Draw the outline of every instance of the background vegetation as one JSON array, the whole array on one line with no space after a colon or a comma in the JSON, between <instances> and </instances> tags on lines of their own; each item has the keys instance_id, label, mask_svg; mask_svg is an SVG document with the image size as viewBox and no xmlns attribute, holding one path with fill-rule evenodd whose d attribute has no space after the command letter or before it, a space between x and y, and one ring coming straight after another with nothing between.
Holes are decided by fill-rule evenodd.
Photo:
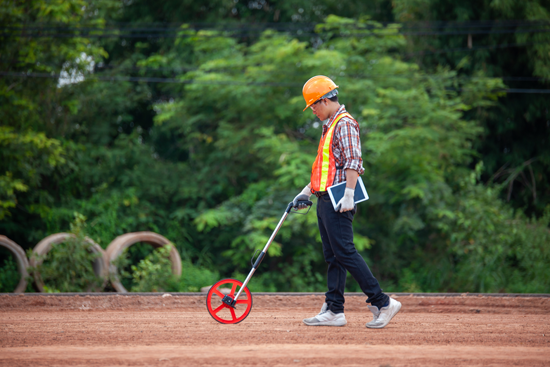
<instances>
[{"instance_id":1,"label":"background vegetation","mask_svg":"<svg viewBox=\"0 0 550 367\"><path fill-rule=\"evenodd\" d=\"M550 3L545 0L494 0L453 2L448 0L288 1L145 1L32 0L0 3L0 231L27 249L51 233L67 231L75 211L88 217L86 233L104 248L118 235L133 231L155 230L174 242L184 262L182 279L171 279L159 251L134 250L130 289L195 291L221 277L239 277L248 272L250 255L265 244L288 202L307 184L321 129L311 112L303 112L302 85L311 76L324 73L340 84L340 99L361 124L365 183L372 199L360 206L355 222L356 244L386 291L550 292L550 127L548 83L550 76ZM250 287L254 291L324 291L325 269L315 215L289 217ZM2 255L0 277L3 285L15 271L7 255ZM358 291L356 283L349 281L347 290Z\"/></svg>"},{"instance_id":2,"label":"background vegetation","mask_svg":"<svg viewBox=\"0 0 550 367\"><path fill-rule=\"evenodd\" d=\"M101 254L93 252L92 247L93 245L86 241L85 237L85 222L86 218L80 214L76 214L73 223L69 224L71 228L70 233L75 237L70 237L61 243L54 245L49 252L43 255L38 255L30 250L26 251L29 259L34 259L38 264L28 268L29 276L29 282L33 282L32 278L36 278L41 279L44 284L43 288L45 292L50 293L92 291L101 291L103 280L94 271L93 264L96 259L101 258Z\"/></svg>"}]
</instances>

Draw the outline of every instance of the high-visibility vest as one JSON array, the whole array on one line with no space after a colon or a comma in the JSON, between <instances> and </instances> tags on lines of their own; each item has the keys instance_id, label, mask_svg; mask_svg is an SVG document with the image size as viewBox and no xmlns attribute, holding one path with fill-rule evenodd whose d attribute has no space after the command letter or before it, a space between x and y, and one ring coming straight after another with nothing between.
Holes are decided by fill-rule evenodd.
<instances>
[{"instance_id":1,"label":"high-visibility vest","mask_svg":"<svg viewBox=\"0 0 550 367\"><path fill-rule=\"evenodd\" d=\"M325 191L333 184L336 172L336 166L332 148L333 144L332 145L334 131L338 123L343 117L347 117L356 123L352 116L349 113L345 112L336 117L324 136L320 140L317 156L315 162L313 163L311 177L311 191L314 193L318 191Z\"/></svg>"}]
</instances>

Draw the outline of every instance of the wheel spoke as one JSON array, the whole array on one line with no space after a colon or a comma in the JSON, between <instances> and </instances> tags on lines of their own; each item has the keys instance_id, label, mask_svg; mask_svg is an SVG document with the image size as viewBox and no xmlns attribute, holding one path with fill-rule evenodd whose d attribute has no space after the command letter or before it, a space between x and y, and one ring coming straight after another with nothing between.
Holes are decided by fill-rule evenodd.
<instances>
[{"instance_id":1,"label":"wheel spoke","mask_svg":"<svg viewBox=\"0 0 550 367\"><path fill-rule=\"evenodd\" d=\"M214 289L214 293L218 295L219 297L223 299L224 295L216 288Z\"/></svg>"},{"instance_id":2,"label":"wheel spoke","mask_svg":"<svg viewBox=\"0 0 550 367\"><path fill-rule=\"evenodd\" d=\"M218 308L217 308L212 311L212 314L216 314L222 309L225 307L225 304L220 305Z\"/></svg>"},{"instance_id":3,"label":"wheel spoke","mask_svg":"<svg viewBox=\"0 0 550 367\"><path fill-rule=\"evenodd\" d=\"M235 324L244 320L248 315L252 307L252 296L249 290L245 286L243 289L243 283L235 279L222 279L214 284L208 292L207 303L207 309L211 316L217 321L224 324ZM223 302L224 296L235 303L230 303L234 306L232 307ZM235 300L235 296L238 291L242 292L239 300ZM220 298L221 302L214 299L214 293ZM223 309L229 308L229 313Z\"/></svg>"},{"instance_id":4,"label":"wheel spoke","mask_svg":"<svg viewBox=\"0 0 550 367\"><path fill-rule=\"evenodd\" d=\"M232 296L234 295L237 285L237 283L233 283L231 290L229 295Z\"/></svg>"}]
</instances>

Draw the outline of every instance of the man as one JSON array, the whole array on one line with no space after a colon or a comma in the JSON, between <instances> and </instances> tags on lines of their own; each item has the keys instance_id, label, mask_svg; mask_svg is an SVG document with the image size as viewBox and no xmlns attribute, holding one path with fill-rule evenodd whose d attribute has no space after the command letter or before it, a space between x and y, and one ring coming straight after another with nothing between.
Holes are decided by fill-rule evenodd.
<instances>
[{"instance_id":1,"label":"man","mask_svg":"<svg viewBox=\"0 0 550 367\"><path fill-rule=\"evenodd\" d=\"M302 89L307 108L311 108L313 112L321 121L325 121L316 159L312 169L311 181L294 200L294 206L300 208L297 201L308 200L313 192L318 198L317 209L318 224L322 240L324 257L328 265L327 280L328 290L325 295L325 302L317 316L302 320L308 326L343 326L347 324L344 313L344 293L347 271L353 276L368 297L366 302L371 304L368 308L373 314L373 320L365 324L369 328L384 328L401 308L401 303L385 295L363 258L358 253L353 242L353 232L352 223L356 210L354 200L355 186L359 175L365 171L362 165L359 125L338 101L338 86L327 76L315 76L307 81ZM327 191L327 187L346 181L345 196L339 201L335 211Z\"/></svg>"}]
</instances>

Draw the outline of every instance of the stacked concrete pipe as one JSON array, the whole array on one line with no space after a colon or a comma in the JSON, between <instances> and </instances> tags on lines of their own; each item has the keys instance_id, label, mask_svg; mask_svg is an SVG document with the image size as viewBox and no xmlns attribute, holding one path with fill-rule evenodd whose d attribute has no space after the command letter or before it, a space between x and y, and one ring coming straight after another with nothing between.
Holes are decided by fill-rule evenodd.
<instances>
[{"instance_id":1,"label":"stacked concrete pipe","mask_svg":"<svg viewBox=\"0 0 550 367\"><path fill-rule=\"evenodd\" d=\"M20 280L13 293L22 293L26 290L28 274L27 269L29 265L27 258L23 249L17 244L11 240L7 236L0 235L0 246L7 248L11 252L15 258L17 263L18 269L20 276Z\"/></svg>"},{"instance_id":2,"label":"stacked concrete pipe","mask_svg":"<svg viewBox=\"0 0 550 367\"><path fill-rule=\"evenodd\" d=\"M161 235L153 232L137 232L133 233L129 233L119 236L109 244L107 250L104 250L96 243L91 239L85 236L85 241L91 245L89 248L92 252L102 255L94 260L93 267L95 274L103 279L103 283L99 289L90 289L87 291L99 291L104 288L110 278L113 286L117 292L127 293L127 291L118 278L118 270L114 264L116 260L122 253L127 248L139 242L147 243L156 248L163 247L171 242ZM43 262L43 255L47 254L54 246L63 242L70 238L75 236L69 233L57 233L46 237L42 240L34 247L33 253L38 256L33 256L28 260L23 249L17 244L5 236L0 235L0 245L8 249L14 256L17 262L20 278L21 279L13 293L21 293L25 291L29 275L27 269L30 266L35 267ZM170 251L170 259L172 266L172 273L177 276L181 276L182 269L180 255L173 245ZM39 292L44 292L44 283L41 278L39 273L35 272L34 279L36 287Z\"/></svg>"},{"instance_id":3,"label":"stacked concrete pipe","mask_svg":"<svg viewBox=\"0 0 550 367\"><path fill-rule=\"evenodd\" d=\"M38 255L37 257L33 256L30 260L30 265L35 267L43 262L43 255L47 254L52 248L52 247L65 241L70 238L74 238L74 235L69 233L58 233L48 236L38 243L33 250L34 254ZM106 260L106 253L98 244L88 237L84 237L86 242L91 245L89 248L91 252L102 255L94 260L93 265L94 273L99 277L103 279L103 283L100 288L94 291L99 291L104 288L108 280L108 268ZM34 275L35 285L40 292L44 292L44 284L39 274L35 271ZM94 289L90 289L87 291L93 291Z\"/></svg>"},{"instance_id":4,"label":"stacked concrete pipe","mask_svg":"<svg viewBox=\"0 0 550 367\"><path fill-rule=\"evenodd\" d=\"M162 247L170 243L165 237L153 232L136 232L134 233L129 233L119 236L110 243L106 251L106 256L109 266L109 270L112 286L119 292L124 293L128 292L121 282L118 276L118 270L115 264L116 259L122 254L125 249L137 243L143 242L151 245L156 248ZM170 255L170 259L172 266L172 273L177 276L181 276L182 269L180 256L177 250L174 246L171 246Z\"/></svg>"}]
</instances>

